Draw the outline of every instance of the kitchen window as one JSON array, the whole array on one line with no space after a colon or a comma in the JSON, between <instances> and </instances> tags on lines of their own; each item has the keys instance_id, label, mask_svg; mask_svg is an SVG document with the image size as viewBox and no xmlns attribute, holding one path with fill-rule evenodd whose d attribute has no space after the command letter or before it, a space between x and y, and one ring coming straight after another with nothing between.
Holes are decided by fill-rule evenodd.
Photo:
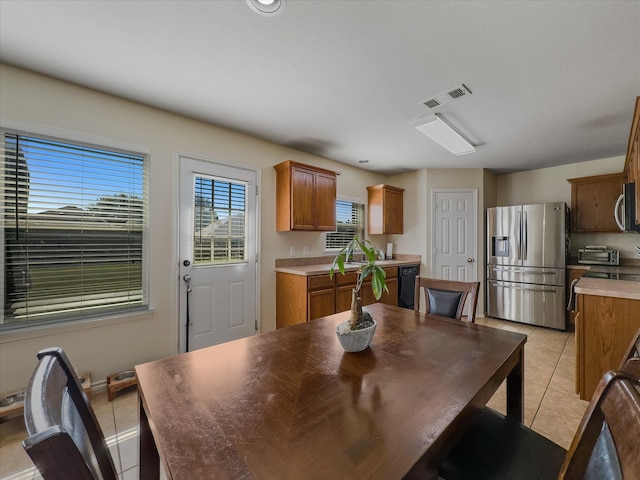
<instances>
[{"instance_id":1,"label":"kitchen window","mask_svg":"<svg viewBox=\"0 0 640 480\"><path fill-rule=\"evenodd\" d=\"M365 230L364 211L364 204L342 200L337 200L336 205L336 218L337 228L336 232L327 233L325 239L325 250L339 250L346 246L356 235L363 239Z\"/></svg>"},{"instance_id":2,"label":"kitchen window","mask_svg":"<svg viewBox=\"0 0 640 480\"><path fill-rule=\"evenodd\" d=\"M1 196L3 218L1 235L3 272L2 309L0 313L0 332L33 325L64 322L109 314L120 314L148 307L147 264L146 259L148 224L147 157L138 153L67 142L63 140L2 130L2 183Z\"/></svg>"}]
</instances>

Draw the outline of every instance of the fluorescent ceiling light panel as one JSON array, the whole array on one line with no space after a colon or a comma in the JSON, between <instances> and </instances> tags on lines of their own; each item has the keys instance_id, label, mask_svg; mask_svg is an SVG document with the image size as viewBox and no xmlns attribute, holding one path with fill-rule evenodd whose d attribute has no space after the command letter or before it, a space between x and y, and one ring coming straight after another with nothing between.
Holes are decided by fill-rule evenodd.
<instances>
[{"instance_id":1,"label":"fluorescent ceiling light panel","mask_svg":"<svg viewBox=\"0 0 640 480\"><path fill-rule=\"evenodd\" d=\"M454 154L458 156L476 152L476 148L464 138L455 130L438 114L432 114L417 120L414 126L418 131Z\"/></svg>"}]
</instances>

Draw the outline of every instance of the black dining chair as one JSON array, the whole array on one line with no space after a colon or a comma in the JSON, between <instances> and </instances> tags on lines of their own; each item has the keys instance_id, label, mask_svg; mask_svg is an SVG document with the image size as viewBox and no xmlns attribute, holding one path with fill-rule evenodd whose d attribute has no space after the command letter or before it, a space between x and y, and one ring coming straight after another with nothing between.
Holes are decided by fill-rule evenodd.
<instances>
[{"instance_id":1,"label":"black dining chair","mask_svg":"<svg viewBox=\"0 0 640 480\"><path fill-rule=\"evenodd\" d=\"M488 408L482 409L477 420L454 447L439 467L439 475L445 480L516 479L520 480L567 479L608 480L640 478L640 390L640 379L622 372L609 371L602 378L587 409L568 451L534 431Z\"/></svg>"},{"instance_id":2,"label":"black dining chair","mask_svg":"<svg viewBox=\"0 0 640 480\"><path fill-rule=\"evenodd\" d=\"M432 314L445 317L454 318L459 320L463 318L463 311L466 299L469 305L468 310L468 314L464 319L465 320L475 324L475 319L478 296L480 286L479 282L467 282L429 278L430 277L417 276L415 282L414 308L416 312L420 310L420 303L423 291L426 302L426 312Z\"/></svg>"},{"instance_id":3,"label":"black dining chair","mask_svg":"<svg viewBox=\"0 0 640 480\"><path fill-rule=\"evenodd\" d=\"M24 417L28 438L22 442L23 447L45 480L92 480L96 479L109 480L117 480L118 476L104 437L93 410L76 374L65 353L61 348L48 348L37 353L39 362L30 380L26 393L24 404Z\"/></svg>"}]
</instances>

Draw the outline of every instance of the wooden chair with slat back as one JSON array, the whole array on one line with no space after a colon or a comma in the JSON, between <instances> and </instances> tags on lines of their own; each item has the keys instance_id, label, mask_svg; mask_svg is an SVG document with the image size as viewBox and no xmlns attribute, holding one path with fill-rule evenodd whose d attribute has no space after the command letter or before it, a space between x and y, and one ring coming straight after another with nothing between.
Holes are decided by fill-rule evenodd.
<instances>
[{"instance_id":1,"label":"wooden chair with slat back","mask_svg":"<svg viewBox=\"0 0 640 480\"><path fill-rule=\"evenodd\" d=\"M475 480L505 478L517 478L521 480L558 479L562 480L585 479L592 480L605 478L609 480L640 478L640 383L640 379L622 372L609 371L604 375L587 409L568 451L529 428L488 408L482 409L477 420L454 447L440 466L439 473L444 480Z\"/></svg>"},{"instance_id":2,"label":"wooden chair with slat back","mask_svg":"<svg viewBox=\"0 0 640 480\"><path fill-rule=\"evenodd\" d=\"M50 348L38 352L39 362L31 378L24 401L24 416L28 438L21 444L45 480L61 480L65 479L84 480L117 480L118 476L104 437L93 410L76 374L65 353L61 348Z\"/></svg>"},{"instance_id":3,"label":"wooden chair with slat back","mask_svg":"<svg viewBox=\"0 0 640 480\"><path fill-rule=\"evenodd\" d=\"M636 333L625 355L622 360L620 368L623 371L631 374L637 377L640 377L640 328Z\"/></svg>"},{"instance_id":4,"label":"wooden chair with slat back","mask_svg":"<svg viewBox=\"0 0 640 480\"><path fill-rule=\"evenodd\" d=\"M625 354L622 361L622 366L628 360L632 358L640 358L640 329L638 329Z\"/></svg>"},{"instance_id":5,"label":"wooden chair with slat back","mask_svg":"<svg viewBox=\"0 0 640 480\"><path fill-rule=\"evenodd\" d=\"M432 314L461 320L465 302L469 305L468 314L465 320L475 324L475 318L480 282L467 282L437 279L419 276L417 276L415 283L414 310L419 312L422 293L424 290L424 297L426 301L426 312Z\"/></svg>"}]
</instances>

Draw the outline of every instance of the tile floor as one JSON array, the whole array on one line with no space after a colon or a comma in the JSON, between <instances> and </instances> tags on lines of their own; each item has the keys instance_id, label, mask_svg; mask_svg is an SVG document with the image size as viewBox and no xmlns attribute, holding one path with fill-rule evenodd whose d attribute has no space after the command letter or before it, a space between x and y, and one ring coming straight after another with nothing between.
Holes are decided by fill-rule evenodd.
<instances>
[{"instance_id":1,"label":"tile floor","mask_svg":"<svg viewBox=\"0 0 640 480\"><path fill-rule=\"evenodd\" d=\"M525 424L567 449L589 402L579 400L574 390L575 366L575 346L573 334L492 319L478 318L477 323L527 334L528 340L525 349ZM92 404L107 440L121 480L137 479L137 394L135 387L116 393L113 402L109 402L105 391L93 393ZM26 437L21 415L8 419L3 419L0 425L0 480L28 480L41 478L22 449L20 442ZM489 402L489 406L504 413L506 389L504 384Z\"/></svg>"}]
</instances>

